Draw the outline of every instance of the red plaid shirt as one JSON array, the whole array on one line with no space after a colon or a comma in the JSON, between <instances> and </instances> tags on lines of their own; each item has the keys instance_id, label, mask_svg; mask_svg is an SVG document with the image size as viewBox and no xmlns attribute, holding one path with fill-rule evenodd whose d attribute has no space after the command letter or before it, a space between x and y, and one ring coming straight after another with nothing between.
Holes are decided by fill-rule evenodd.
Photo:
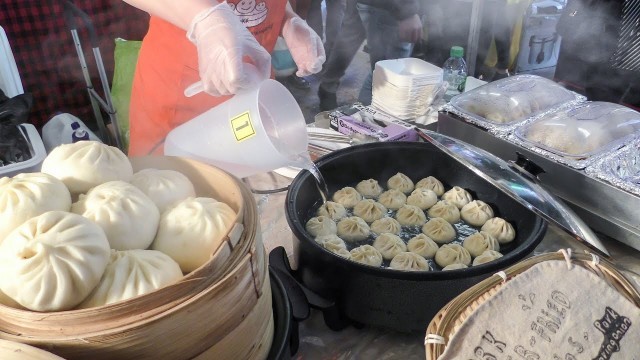
<instances>
[{"instance_id":1,"label":"red plaid shirt","mask_svg":"<svg viewBox=\"0 0 640 360\"><path fill-rule=\"evenodd\" d=\"M75 115L90 125L95 123L95 117L92 110L78 58L70 32L64 21L62 1L22 0L5 0L0 2L0 24L6 33L15 58L25 92L31 92L34 97L34 106L31 113L31 122L39 127L58 112L67 112ZM141 40L148 27L148 15L119 0L75 0L75 5L86 13L92 19L94 27L99 38L99 46L109 81L112 79L114 64L114 39L118 37L133 40ZM94 87L102 96L102 85L99 79L87 31L81 30L79 34Z\"/></svg>"}]
</instances>

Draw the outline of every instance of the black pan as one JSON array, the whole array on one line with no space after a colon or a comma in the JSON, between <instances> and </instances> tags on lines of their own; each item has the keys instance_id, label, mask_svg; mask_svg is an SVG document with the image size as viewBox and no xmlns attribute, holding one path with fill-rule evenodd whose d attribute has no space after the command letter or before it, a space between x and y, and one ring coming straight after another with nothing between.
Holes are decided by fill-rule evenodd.
<instances>
[{"instance_id":1,"label":"black pan","mask_svg":"<svg viewBox=\"0 0 640 360\"><path fill-rule=\"evenodd\" d=\"M327 251L317 244L305 230L305 224L319 204L320 198L313 176L305 170L293 180L286 198L285 210L288 223L299 243L299 263L297 277L310 289L336 303L342 315L351 322L378 326L401 331L423 331L436 313L457 295L487 277L515 263L529 255L542 239L546 231L546 223L541 218L429 143L415 142L390 142L358 145L334 152L318 160L317 164L328 185L330 194L346 186L355 186L359 181L370 178L376 179L386 188L386 180L400 171L416 181L430 175L442 180L446 190L456 185L469 191L475 199L479 199L491 205L497 216L503 217L513 225L516 231L516 239L507 247L500 248L504 257L486 264L454 271L408 272L368 266L345 259Z\"/></svg>"}]
</instances>

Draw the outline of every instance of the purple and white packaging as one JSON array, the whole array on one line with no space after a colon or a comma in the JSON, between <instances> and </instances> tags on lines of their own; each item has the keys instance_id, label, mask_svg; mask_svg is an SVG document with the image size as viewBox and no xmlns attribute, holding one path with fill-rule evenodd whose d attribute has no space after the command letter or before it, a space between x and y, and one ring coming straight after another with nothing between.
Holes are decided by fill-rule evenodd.
<instances>
[{"instance_id":1,"label":"purple and white packaging","mask_svg":"<svg viewBox=\"0 0 640 360\"><path fill-rule=\"evenodd\" d=\"M418 136L414 126L406 122L391 116L376 109L356 103L356 104L341 107L330 113L330 127L335 130L346 135L350 135L359 134L370 137L382 142L389 141L418 141Z\"/></svg>"}]
</instances>

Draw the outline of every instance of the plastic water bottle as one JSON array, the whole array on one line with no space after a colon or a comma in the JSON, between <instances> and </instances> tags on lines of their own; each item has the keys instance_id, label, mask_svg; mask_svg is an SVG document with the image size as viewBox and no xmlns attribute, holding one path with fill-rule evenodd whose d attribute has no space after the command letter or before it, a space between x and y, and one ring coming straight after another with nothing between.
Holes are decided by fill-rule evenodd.
<instances>
[{"instance_id":1,"label":"plastic water bottle","mask_svg":"<svg viewBox=\"0 0 640 360\"><path fill-rule=\"evenodd\" d=\"M72 136L72 142L74 143L83 140L88 140L90 139L89 134L86 130L84 130L78 122L74 122L70 125L73 131Z\"/></svg>"},{"instance_id":2,"label":"plastic water bottle","mask_svg":"<svg viewBox=\"0 0 640 360\"><path fill-rule=\"evenodd\" d=\"M68 113L59 113L48 121L42 128L42 138L46 151L49 152L58 145L71 143L83 140L88 140L101 141L80 119Z\"/></svg>"},{"instance_id":3,"label":"plastic water bottle","mask_svg":"<svg viewBox=\"0 0 640 360\"><path fill-rule=\"evenodd\" d=\"M464 53L464 49L459 46L453 46L450 51L450 57L445 62L443 66L443 81L448 84L445 96L445 100L448 101L454 96L463 92L464 90L467 74L467 68L466 63L463 57Z\"/></svg>"}]
</instances>

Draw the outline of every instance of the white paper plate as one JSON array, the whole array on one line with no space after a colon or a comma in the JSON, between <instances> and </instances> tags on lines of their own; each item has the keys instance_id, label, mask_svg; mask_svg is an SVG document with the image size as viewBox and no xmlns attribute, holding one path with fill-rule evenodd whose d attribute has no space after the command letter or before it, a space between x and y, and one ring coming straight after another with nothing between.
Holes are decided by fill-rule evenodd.
<instances>
[{"instance_id":1,"label":"white paper plate","mask_svg":"<svg viewBox=\"0 0 640 360\"><path fill-rule=\"evenodd\" d=\"M351 145L344 143L336 143L327 141L309 140L309 143L333 150L337 150L348 147ZM287 166L274 170L274 172L280 175L290 178L294 178L301 170L300 168L296 167ZM319 134L340 135L344 135L332 129L317 128L315 127L308 127L306 131L310 134Z\"/></svg>"}]
</instances>

